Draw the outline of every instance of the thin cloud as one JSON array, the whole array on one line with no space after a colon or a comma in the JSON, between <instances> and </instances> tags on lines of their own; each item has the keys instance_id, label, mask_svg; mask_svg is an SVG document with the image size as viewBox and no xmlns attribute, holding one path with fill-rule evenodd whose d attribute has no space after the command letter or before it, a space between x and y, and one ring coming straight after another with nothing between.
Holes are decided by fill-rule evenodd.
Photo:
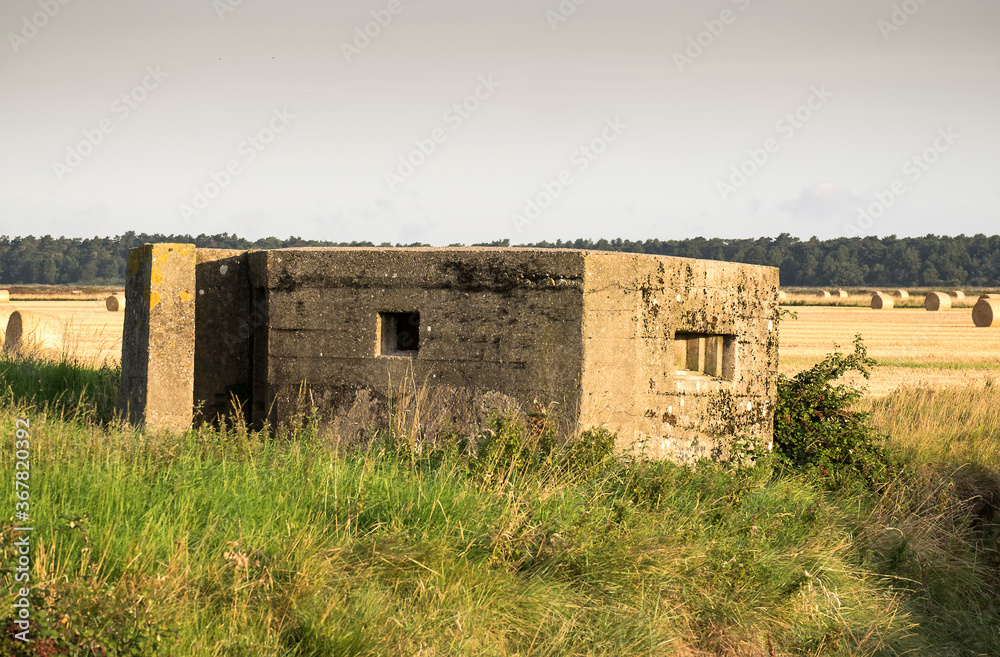
<instances>
[{"instance_id":1,"label":"thin cloud","mask_svg":"<svg viewBox=\"0 0 1000 657\"><path fill-rule=\"evenodd\" d=\"M778 210L791 214L794 219L809 220L825 220L852 216L863 201L846 187L829 182L823 181L805 189L798 197L779 206Z\"/></svg>"}]
</instances>

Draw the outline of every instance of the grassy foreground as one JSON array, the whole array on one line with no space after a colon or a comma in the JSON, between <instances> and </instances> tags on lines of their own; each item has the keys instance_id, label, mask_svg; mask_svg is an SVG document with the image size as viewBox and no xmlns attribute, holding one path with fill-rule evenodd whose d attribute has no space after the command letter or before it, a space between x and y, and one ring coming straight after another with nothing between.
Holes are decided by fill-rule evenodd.
<instances>
[{"instance_id":1,"label":"grassy foreground","mask_svg":"<svg viewBox=\"0 0 1000 657\"><path fill-rule=\"evenodd\" d=\"M335 452L311 425L273 440L241 429L166 434L136 433L112 422L118 372L27 361L0 361L0 468L7 507L0 527L5 595L0 604L0 655L749 655L995 655L1000 644L1000 529L1000 426L986 408L1000 408L1000 391L988 388L951 394L919 391L867 402L907 464L907 475L876 489L854 484L831 490L815 480L781 471L770 455L741 470L709 465L689 468L604 457L599 433L569 454L537 455L547 436L545 422L496 417L468 449L431 449L385 432L364 449ZM17 419L30 421L31 637L29 645L14 641L13 527L26 524L14 518L14 443Z\"/></svg>"}]
</instances>

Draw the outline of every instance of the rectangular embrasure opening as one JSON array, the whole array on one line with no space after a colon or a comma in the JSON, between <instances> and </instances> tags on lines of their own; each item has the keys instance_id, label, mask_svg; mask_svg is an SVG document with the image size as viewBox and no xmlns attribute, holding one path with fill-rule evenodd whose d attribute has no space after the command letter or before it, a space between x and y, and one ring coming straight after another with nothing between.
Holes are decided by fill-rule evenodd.
<instances>
[{"instance_id":1,"label":"rectangular embrasure opening","mask_svg":"<svg viewBox=\"0 0 1000 657\"><path fill-rule=\"evenodd\" d=\"M420 314L416 311L402 313L390 312L379 313L378 320L379 349L377 355L415 356L419 350L419 332Z\"/></svg>"},{"instance_id":2,"label":"rectangular embrasure opening","mask_svg":"<svg viewBox=\"0 0 1000 657\"><path fill-rule=\"evenodd\" d=\"M675 367L677 375L694 376L703 376L730 381L734 379L736 358L736 336L689 333L677 332L675 336Z\"/></svg>"}]
</instances>

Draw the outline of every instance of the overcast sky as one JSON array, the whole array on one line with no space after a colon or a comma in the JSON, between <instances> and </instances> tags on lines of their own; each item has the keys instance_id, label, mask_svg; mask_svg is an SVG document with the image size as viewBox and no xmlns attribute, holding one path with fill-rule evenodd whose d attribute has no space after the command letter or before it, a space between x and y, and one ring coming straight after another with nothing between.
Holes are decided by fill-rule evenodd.
<instances>
[{"instance_id":1,"label":"overcast sky","mask_svg":"<svg viewBox=\"0 0 1000 657\"><path fill-rule=\"evenodd\" d=\"M0 235L116 235L129 230L170 233L234 233L251 239L271 235L342 241L469 243L509 238L516 243L561 239L711 237L897 235L996 233L1000 207L1000 2L988 0L343 0L4 0L0 12L5 43L0 44Z\"/></svg>"}]
</instances>

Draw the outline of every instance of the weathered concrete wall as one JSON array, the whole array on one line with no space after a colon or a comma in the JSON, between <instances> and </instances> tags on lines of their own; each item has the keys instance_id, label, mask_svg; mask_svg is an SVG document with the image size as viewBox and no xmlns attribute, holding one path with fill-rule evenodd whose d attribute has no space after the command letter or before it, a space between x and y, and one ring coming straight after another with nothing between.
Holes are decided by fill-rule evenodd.
<instances>
[{"instance_id":1,"label":"weathered concrete wall","mask_svg":"<svg viewBox=\"0 0 1000 657\"><path fill-rule=\"evenodd\" d=\"M220 418L249 421L249 408L251 393L251 337L253 328L251 307L248 253L243 251L218 249L197 249L196 262L196 284L197 294L195 311L194 403L197 411L196 421L216 422Z\"/></svg>"},{"instance_id":2,"label":"weathered concrete wall","mask_svg":"<svg viewBox=\"0 0 1000 657\"><path fill-rule=\"evenodd\" d=\"M122 346L122 375L119 405L124 418L134 424L145 424L148 428L181 431L191 426L193 396L195 336L195 246L188 244L149 244L130 250L127 268L125 319Z\"/></svg>"},{"instance_id":3,"label":"weathered concrete wall","mask_svg":"<svg viewBox=\"0 0 1000 657\"><path fill-rule=\"evenodd\" d=\"M357 404L385 399L401 387L460 396L475 405L475 398L501 394L523 405L557 402L560 415L575 419L579 401L582 342L581 331L583 258L578 252L471 249L312 249L279 250L250 254L254 297L267 307L266 331L259 332L253 356L257 364L267 363L266 373L258 369L255 376L255 421L284 417L295 408L301 382L306 381L314 404L326 415L344 414ZM419 351L414 355L380 354L379 314L419 311ZM459 416L468 409L454 409Z\"/></svg>"},{"instance_id":4,"label":"weathered concrete wall","mask_svg":"<svg viewBox=\"0 0 1000 657\"><path fill-rule=\"evenodd\" d=\"M619 434L619 449L643 452L653 458L667 458L688 462L703 458L726 458L730 438L742 431L765 446L772 441L773 407L776 396L778 346L776 333L778 269L737 264L643 255L587 252L583 322L584 346L583 386L584 396L579 428L603 425ZM702 349L711 351L689 370L686 336L702 341Z\"/></svg>"},{"instance_id":5,"label":"weathered concrete wall","mask_svg":"<svg viewBox=\"0 0 1000 657\"><path fill-rule=\"evenodd\" d=\"M157 418L158 426L187 427L192 402L202 407L201 420L229 412L234 394L256 426L279 424L312 407L343 437L349 438L392 420L398 426L417 426L431 435L449 425L467 426L481 421L491 406L525 410L553 404L564 435L603 425L619 434L619 448L681 461L726 457L730 437L742 433L764 444L771 443L777 372L777 269L744 265L642 255L568 250L449 248L399 249L362 248L294 249L249 252L197 250L187 245L153 245L136 251L130 261L126 330L122 398L134 419ZM154 414L143 390L162 399ZM198 292L185 300L181 289Z\"/></svg>"}]
</instances>

